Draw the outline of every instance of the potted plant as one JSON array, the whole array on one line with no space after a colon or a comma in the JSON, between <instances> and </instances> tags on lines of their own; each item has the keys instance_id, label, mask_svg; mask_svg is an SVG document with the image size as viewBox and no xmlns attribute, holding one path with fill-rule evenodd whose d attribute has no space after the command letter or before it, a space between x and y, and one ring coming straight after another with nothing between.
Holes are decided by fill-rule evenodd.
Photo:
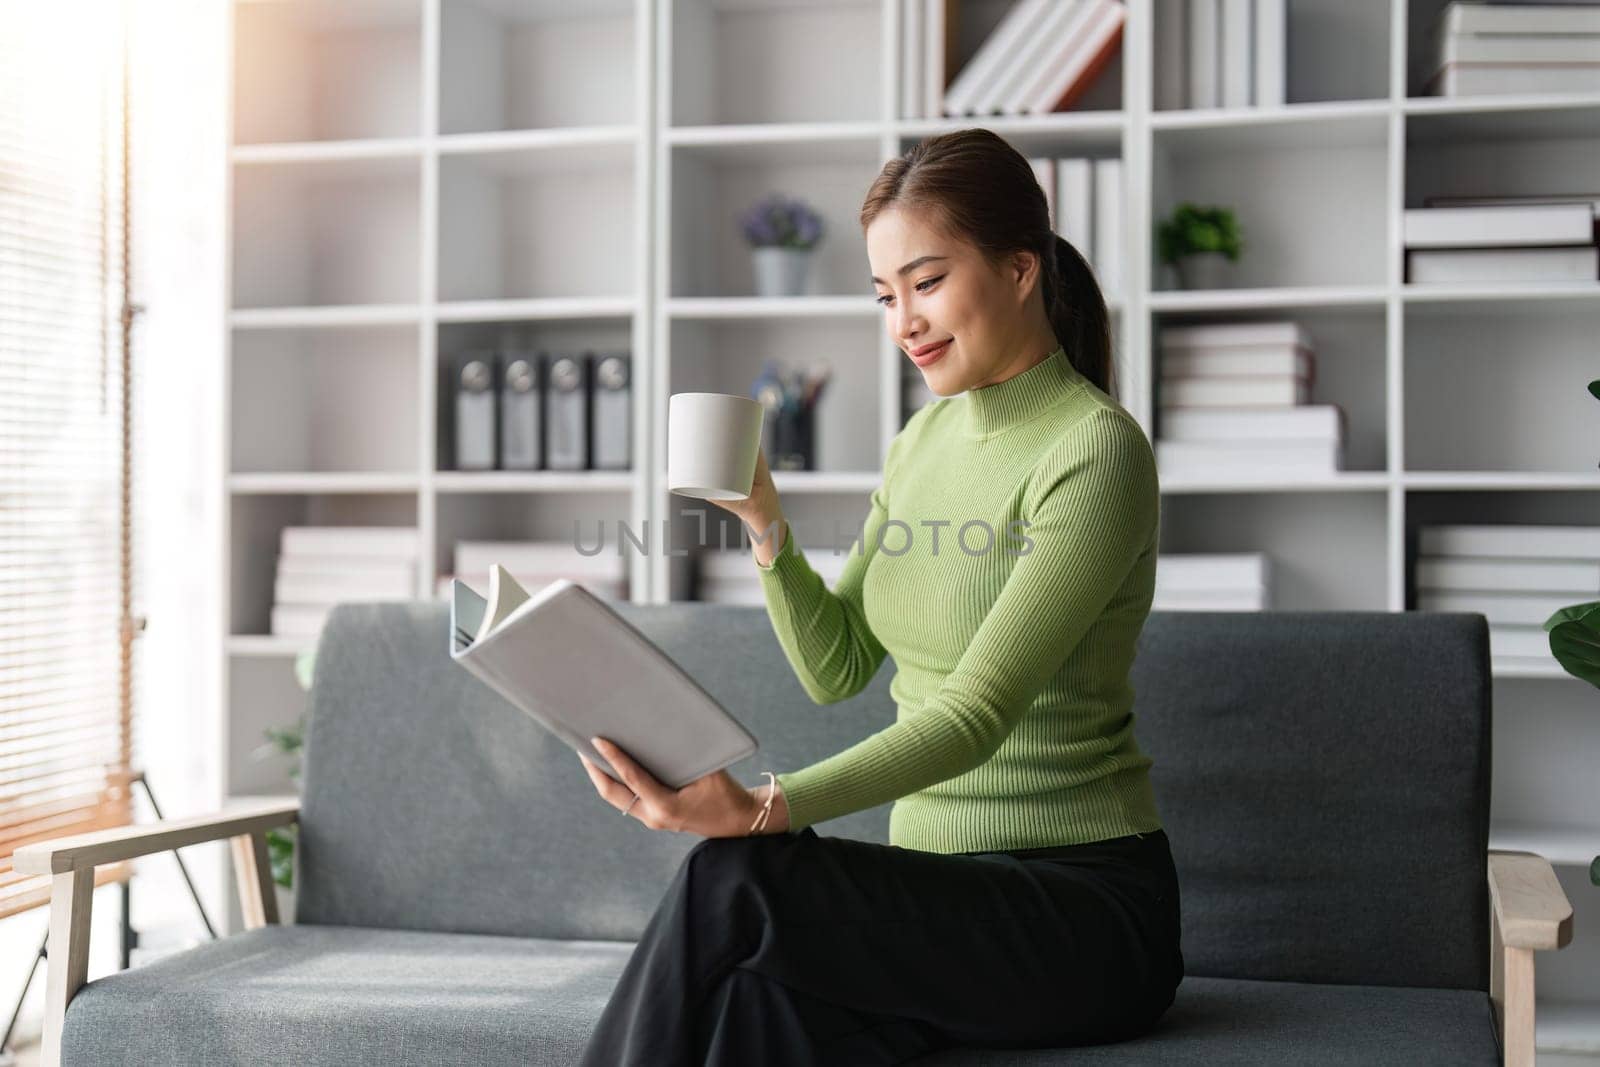
<instances>
[{"instance_id":1,"label":"potted plant","mask_svg":"<svg viewBox=\"0 0 1600 1067\"><path fill-rule=\"evenodd\" d=\"M1552 654L1565 671L1600 689L1600 600L1571 606L1559 610L1544 622L1543 627L1549 634ZM1589 871L1590 883L1600 887L1600 855L1591 860ZM1588 390L1596 399L1600 399L1600 379L1588 383Z\"/></svg>"},{"instance_id":2,"label":"potted plant","mask_svg":"<svg viewBox=\"0 0 1600 1067\"><path fill-rule=\"evenodd\" d=\"M1216 206L1204 207L1185 201L1157 228L1158 252L1161 262L1175 268L1181 287L1188 289L1209 289L1224 288L1229 264L1237 261L1243 246L1240 228L1231 210Z\"/></svg>"},{"instance_id":3,"label":"potted plant","mask_svg":"<svg viewBox=\"0 0 1600 1067\"><path fill-rule=\"evenodd\" d=\"M777 194L771 194L754 203L740 218L744 237L751 247L757 294L765 297L802 295L806 287L806 279L812 251L822 236L823 228L820 216L803 202Z\"/></svg>"}]
</instances>

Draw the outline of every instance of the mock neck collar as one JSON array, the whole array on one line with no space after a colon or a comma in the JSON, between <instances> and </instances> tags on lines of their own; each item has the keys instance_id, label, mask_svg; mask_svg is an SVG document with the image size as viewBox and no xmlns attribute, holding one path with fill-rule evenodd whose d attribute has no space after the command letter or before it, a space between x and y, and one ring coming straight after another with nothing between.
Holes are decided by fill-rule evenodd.
<instances>
[{"instance_id":1,"label":"mock neck collar","mask_svg":"<svg viewBox=\"0 0 1600 1067\"><path fill-rule=\"evenodd\" d=\"M988 436L1032 419L1081 387L1086 380L1071 364L1062 347L1058 347L1038 364L1001 382L965 391L963 428L971 436Z\"/></svg>"}]
</instances>

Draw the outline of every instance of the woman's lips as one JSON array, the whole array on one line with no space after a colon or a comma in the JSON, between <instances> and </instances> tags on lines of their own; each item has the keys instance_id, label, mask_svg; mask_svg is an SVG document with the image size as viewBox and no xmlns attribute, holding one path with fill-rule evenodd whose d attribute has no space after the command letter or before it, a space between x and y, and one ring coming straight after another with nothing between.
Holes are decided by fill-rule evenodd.
<instances>
[{"instance_id":1,"label":"woman's lips","mask_svg":"<svg viewBox=\"0 0 1600 1067\"><path fill-rule=\"evenodd\" d=\"M912 354L910 357L917 366L922 367L927 366L941 358L948 349L951 342L947 340L938 347L920 355Z\"/></svg>"}]
</instances>

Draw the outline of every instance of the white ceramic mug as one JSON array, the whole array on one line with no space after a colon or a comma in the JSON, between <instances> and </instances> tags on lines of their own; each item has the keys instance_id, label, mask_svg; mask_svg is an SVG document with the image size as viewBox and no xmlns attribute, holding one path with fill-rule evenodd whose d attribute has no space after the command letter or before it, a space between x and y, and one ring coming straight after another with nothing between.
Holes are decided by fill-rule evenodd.
<instances>
[{"instance_id":1,"label":"white ceramic mug","mask_svg":"<svg viewBox=\"0 0 1600 1067\"><path fill-rule=\"evenodd\" d=\"M683 392L669 396L668 425L668 491L696 499L733 500L748 498L752 490L762 433L764 409L756 400L743 396L706 392Z\"/></svg>"}]
</instances>

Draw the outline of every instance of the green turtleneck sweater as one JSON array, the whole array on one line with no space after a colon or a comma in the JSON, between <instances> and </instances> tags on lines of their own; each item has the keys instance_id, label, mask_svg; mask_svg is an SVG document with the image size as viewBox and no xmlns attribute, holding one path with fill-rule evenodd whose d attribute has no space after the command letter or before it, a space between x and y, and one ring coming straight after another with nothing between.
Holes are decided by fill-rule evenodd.
<instances>
[{"instance_id":1,"label":"green turtleneck sweater","mask_svg":"<svg viewBox=\"0 0 1600 1067\"><path fill-rule=\"evenodd\" d=\"M838 582L829 591L785 526L781 547L768 566L757 565L773 629L806 692L820 705L844 700L865 688L887 654L895 660L896 722L835 755L776 777L788 803L791 834L819 822L891 801L890 844L943 853L1020 849L1092 842L1161 828L1145 757L1137 745L1129 669L1153 597L1159 526L1159 490L1152 447L1134 417L1077 371L1059 348L1041 363L1004 381L930 402L911 417L889 446L881 482Z\"/></svg>"}]
</instances>

